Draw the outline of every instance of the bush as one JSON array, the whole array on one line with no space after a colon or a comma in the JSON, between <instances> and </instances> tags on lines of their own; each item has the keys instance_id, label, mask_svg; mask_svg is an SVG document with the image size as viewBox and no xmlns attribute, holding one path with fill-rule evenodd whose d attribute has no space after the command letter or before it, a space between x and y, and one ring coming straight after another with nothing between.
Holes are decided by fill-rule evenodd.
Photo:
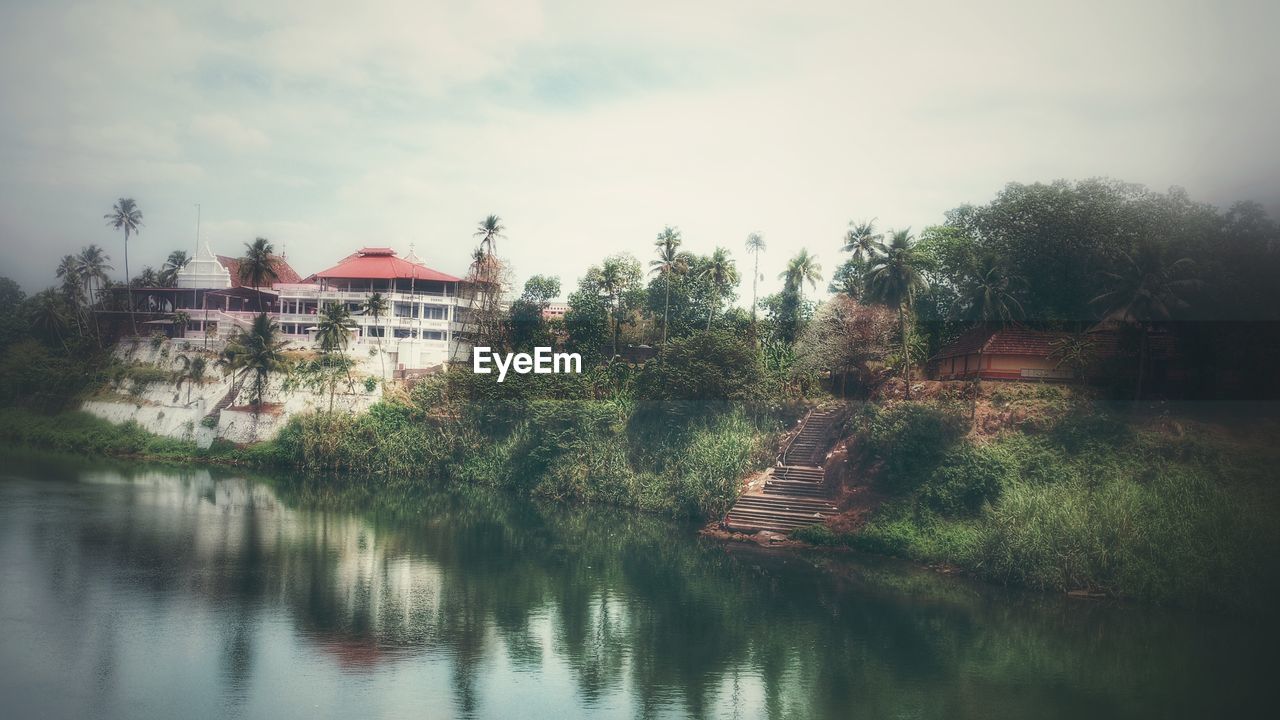
<instances>
[{"instance_id":1,"label":"bush","mask_svg":"<svg viewBox=\"0 0 1280 720\"><path fill-rule=\"evenodd\" d=\"M869 454L883 462L882 481L887 488L896 492L905 492L919 486L938 465L951 447L964 434L966 421L962 415L917 403L902 403L886 409L869 406L860 422L864 429L864 445Z\"/></svg>"},{"instance_id":2,"label":"bush","mask_svg":"<svg viewBox=\"0 0 1280 720\"><path fill-rule=\"evenodd\" d=\"M991 503L997 500L1003 488L1015 479L1015 464L1006 452L996 446L976 446L966 443L954 449L945 456L922 489L921 498L926 505L945 515L975 514L985 503Z\"/></svg>"},{"instance_id":3,"label":"bush","mask_svg":"<svg viewBox=\"0 0 1280 720\"><path fill-rule=\"evenodd\" d=\"M749 339L721 331L713 331L671 341L660 357L646 364L638 379L637 398L642 401L658 403L666 413L680 415L698 414L709 407L719 407L726 403L742 403L756 401L763 372L760 352Z\"/></svg>"}]
</instances>

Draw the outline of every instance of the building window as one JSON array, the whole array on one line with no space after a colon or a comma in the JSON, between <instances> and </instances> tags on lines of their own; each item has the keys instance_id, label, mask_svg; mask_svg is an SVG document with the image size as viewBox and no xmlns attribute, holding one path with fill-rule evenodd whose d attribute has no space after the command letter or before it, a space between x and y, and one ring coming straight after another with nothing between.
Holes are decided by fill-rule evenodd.
<instances>
[{"instance_id":1,"label":"building window","mask_svg":"<svg viewBox=\"0 0 1280 720\"><path fill-rule=\"evenodd\" d=\"M431 340L440 341L444 339L444 334L439 331L424 331L423 334L424 339Z\"/></svg>"},{"instance_id":2,"label":"building window","mask_svg":"<svg viewBox=\"0 0 1280 720\"><path fill-rule=\"evenodd\" d=\"M441 306L423 305L423 318L431 320L443 320L447 319L447 308Z\"/></svg>"}]
</instances>

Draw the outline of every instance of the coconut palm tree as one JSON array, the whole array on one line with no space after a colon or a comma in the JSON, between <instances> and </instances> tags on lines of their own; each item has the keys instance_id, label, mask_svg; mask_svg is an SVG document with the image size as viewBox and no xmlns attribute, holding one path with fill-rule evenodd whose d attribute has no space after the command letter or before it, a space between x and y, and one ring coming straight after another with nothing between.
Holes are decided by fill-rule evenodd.
<instances>
[{"instance_id":1,"label":"coconut palm tree","mask_svg":"<svg viewBox=\"0 0 1280 720\"><path fill-rule=\"evenodd\" d=\"M119 198L111 212L103 216L107 221L107 225L117 230L122 230L124 234L124 266L126 282L126 292L128 309L133 333L138 334L133 314L133 304L131 290L128 286L129 275L128 264L128 241L131 234L137 234L142 224L143 215L132 198Z\"/></svg>"},{"instance_id":2,"label":"coconut palm tree","mask_svg":"<svg viewBox=\"0 0 1280 720\"><path fill-rule=\"evenodd\" d=\"M108 272L115 269L107 263L110 259L98 245L91 244L81 250L78 258L79 266L79 273L88 294L90 307L97 303L96 291L104 286L108 281Z\"/></svg>"},{"instance_id":3,"label":"coconut palm tree","mask_svg":"<svg viewBox=\"0 0 1280 720\"><path fill-rule=\"evenodd\" d=\"M190 258L184 250L175 250L169 254L159 274L159 278L163 287L176 287L177 283L177 273L189 262Z\"/></svg>"},{"instance_id":4,"label":"coconut palm tree","mask_svg":"<svg viewBox=\"0 0 1280 720\"><path fill-rule=\"evenodd\" d=\"M890 242L885 246L884 251L871 259L866 275L868 295L876 302L897 308L901 341L902 359L907 399L911 398L910 375L911 366L910 340L907 313L912 307L915 294L927 287L922 271L922 261L915 252L915 240L909 229L890 232Z\"/></svg>"},{"instance_id":5,"label":"coconut palm tree","mask_svg":"<svg viewBox=\"0 0 1280 720\"><path fill-rule=\"evenodd\" d=\"M721 297L734 285L738 282L739 278L734 261L730 256L729 251L722 247L717 247L700 273L700 278L709 282L712 290L711 304L706 329L709 331Z\"/></svg>"},{"instance_id":6,"label":"coconut palm tree","mask_svg":"<svg viewBox=\"0 0 1280 720\"><path fill-rule=\"evenodd\" d=\"M815 290L817 282L822 280L821 265L816 262L816 256L810 254L807 249L803 249L790 260L786 270L779 274L779 279L783 279L785 284L791 286L802 298L803 292L803 285L807 282Z\"/></svg>"},{"instance_id":7,"label":"coconut palm tree","mask_svg":"<svg viewBox=\"0 0 1280 720\"><path fill-rule=\"evenodd\" d=\"M176 384L179 389L184 383L187 385L186 402L190 404L191 385L202 383L207 370L207 360L203 355L188 356L179 354L178 359L182 366L177 378Z\"/></svg>"},{"instance_id":8,"label":"coconut palm tree","mask_svg":"<svg viewBox=\"0 0 1280 720\"><path fill-rule=\"evenodd\" d=\"M242 372L253 377L252 394L255 415L260 411L270 373L285 369L286 363L282 350L285 343L278 340L278 326L263 312L255 317L250 329L238 332L229 342L220 355L219 364L229 369L233 373Z\"/></svg>"},{"instance_id":9,"label":"coconut palm tree","mask_svg":"<svg viewBox=\"0 0 1280 720\"><path fill-rule=\"evenodd\" d=\"M32 297L29 307L29 320L31 327L41 333L55 337L62 346L65 352L70 356L70 351L65 339L65 333L68 327L68 309L65 301L55 289L49 288L38 293Z\"/></svg>"},{"instance_id":10,"label":"coconut palm tree","mask_svg":"<svg viewBox=\"0 0 1280 720\"><path fill-rule=\"evenodd\" d=\"M332 413L338 373L349 369L349 363L345 362L345 351L348 346L352 329L356 326L345 304L335 302L326 306L320 316L318 324L316 337L323 355L323 363L330 387L329 412Z\"/></svg>"},{"instance_id":11,"label":"coconut palm tree","mask_svg":"<svg viewBox=\"0 0 1280 720\"><path fill-rule=\"evenodd\" d=\"M997 322L1003 326L1022 316L1024 311L1014 292L1026 283L1021 276L1011 273L991 254L985 254L978 257L962 279L959 288L961 302L956 306L966 320L986 323Z\"/></svg>"},{"instance_id":12,"label":"coconut palm tree","mask_svg":"<svg viewBox=\"0 0 1280 720\"><path fill-rule=\"evenodd\" d=\"M74 255L64 255L56 268L56 276L61 280L60 293L70 306L79 332L84 333L83 315L85 308L84 283L81 273L78 258Z\"/></svg>"},{"instance_id":13,"label":"coconut palm tree","mask_svg":"<svg viewBox=\"0 0 1280 720\"><path fill-rule=\"evenodd\" d=\"M241 283L253 287L258 293L258 306L259 312L263 311L262 295L260 291L261 287L278 279L273 245L266 238L258 237L251 243L245 243L246 251L244 256L239 260L239 278Z\"/></svg>"},{"instance_id":14,"label":"coconut palm tree","mask_svg":"<svg viewBox=\"0 0 1280 720\"><path fill-rule=\"evenodd\" d=\"M365 314L372 318L375 326L381 331L379 324L380 318L388 312L388 304L384 296L379 292L374 292L365 301L363 310ZM385 381L385 362L382 351L382 335L376 335L379 354L381 374Z\"/></svg>"},{"instance_id":15,"label":"coconut palm tree","mask_svg":"<svg viewBox=\"0 0 1280 720\"><path fill-rule=\"evenodd\" d=\"M857 222L851 220L844 236L844 243L841 250L852 253L853 257L859 260L868 261L876 255L885 251L882 234L876 232L873 219L869 221Z\"/></svg>"},{"instance_id":16,"label":"coconut palm tree","mask_svg":"<svg viewBox=\"0 0 1280 720\"><path fill-rule=\"evenodd\" d=\"M747 252L753 255L752 311L752 324L753 334L757 321L757 281L761 279L758 266L759 254L766 250L767 246L762 234L758 232L753 232L748 235L745 245Z\"/></svg>"},{"instance_id":17,"label":"coconut palm tree","mask_svg":"<svg viewBox=\"0 0 1280 720\"><path fill-rule=\"evenodd\" d=\"M1151 324L1170 321L1178 312L1188 308L1187 296L1200 286L1200 280L1190 277L1195 262L1188 258L1182 258L1167 264L1160 249L1154 242L1141 243L1134 254L1122 253L1123 263L1118 272L1106 271L1102 273L1111 289L1094 298L1091 302L1104 308L1103 320L1134 326L1140 331L1140 341L1135 399L1141 399L1149 353L1149 333Z\"/></svg>"},{"instance_id":18,"label":"coconut palm tree","mask_svg":"<svg viewBox=\"0 0 1280 720\"><path fill-rule=\"evenodd\" d=\"M488 255L496 254L496 239L505 239L505 228L500 217L495 214L490 214L479 223L473 237L481 238L480 245Z\"/></svg>"},{"instance_id":19,"label":"coconut palm tree","mask_svg":"<svg viewBox=\"0 0 1280 720\"><path fill-rule=\"evenodd\" d=\"M682 237L678 229L667 225L658 235L654 243L657 252L658 258L649 262L650 272L660 274L664 280L664 309L662 335L662 345L665 350L667 340L667 329L669 318L670 292L671 274L684 272L685 268L683 261L677 250L682 243Z\"/></svg>"}]
</instances>

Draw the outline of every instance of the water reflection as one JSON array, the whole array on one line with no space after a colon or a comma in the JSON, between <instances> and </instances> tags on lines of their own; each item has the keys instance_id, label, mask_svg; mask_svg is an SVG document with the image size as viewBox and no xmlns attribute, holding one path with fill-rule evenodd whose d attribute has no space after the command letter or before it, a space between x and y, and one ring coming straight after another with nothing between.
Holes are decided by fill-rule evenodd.
<instances>
[{"instance_id":1,"label":"water reflection","mask_svg":"<svg viewBox=\"0 0 1280 720\"><path fill-rule=\"evenodd\" d=\"M287 478L268 483L204 471L79 465L27 459L8 463L11 476L0 483L0 625L4 633L0 692L22 715L136 717L206 716L511 717L585 716L650 717L1170 717L1257 713L1269 667L1265 633L1228 619L1095 604L1006 592L882 562L817 559L699 541L688 527L626 513L539 508L490 492L429 493L384 487L343 490Z\"/></svg>"}]
</instances>

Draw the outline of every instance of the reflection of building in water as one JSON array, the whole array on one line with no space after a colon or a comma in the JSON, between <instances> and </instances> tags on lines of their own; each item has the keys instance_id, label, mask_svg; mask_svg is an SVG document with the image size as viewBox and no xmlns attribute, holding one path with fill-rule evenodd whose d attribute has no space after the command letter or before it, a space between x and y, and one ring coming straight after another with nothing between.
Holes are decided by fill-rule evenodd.
<instances>
[{"instance_id":1,"label":"reflection of building in water","mask_svg":"<svg viewBox=\"0 0 1280 720\"><path fill-rule=\"evenodd\" d=\"M199 577L200 590L218 596L244 592L246 579L260 583L259 596L283 598L301 611L296 616L309 631L308 636L347 667L368 665L396 656L383 651L387 647L426 649L430 628L441 613L442 568L425 556L406 552L393 533L381 534L376 526L348 513L306 513L284 506L267 484L238 478L216 479L205 469L176 475L171 472L139 472L128 479L115 472L96 472L82 476L86 482L127 485L142 489L132 500L138 504L175 509L181 512L147 514L149 532L159 534L191 554L186 565L218 569L221 573Z\"/></svg>"}]
</instances>

